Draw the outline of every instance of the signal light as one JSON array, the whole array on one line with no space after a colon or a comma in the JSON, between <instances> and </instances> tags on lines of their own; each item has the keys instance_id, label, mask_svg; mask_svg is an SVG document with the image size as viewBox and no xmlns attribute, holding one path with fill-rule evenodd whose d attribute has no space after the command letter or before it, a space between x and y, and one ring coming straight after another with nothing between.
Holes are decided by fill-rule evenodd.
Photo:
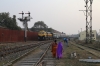
<instances>
[{"instance_id":1,"label":"signal light","mask_svg":"<svg viewBox=\"0 0 100 66\"><path fill-rule=\"evenodd\" d=\"M18 13L21 14L25 14L23 13Z\"/></svg>"},{"instance_id":2,"label":"signal light","mask_svg":"<svg viewBox=\"0 0 100 66\"><path fill-rule=\"evenodd\" d=\"M26 13L24 14L30 14L30 12Z\"/></svg>"},{"instance_id":3,"label":"signal light","mask_svg":"<svg viewBox=\"0 0 100 66\"><path fill-rule=\"evenodd\" d=\"M24 14L28 14L30 13L26 13Z\"/></svg>"},{"instance_id":4,"label":"signal light","mask_svg":"<svg viewBox=\"0 0 100 66\"><path fill-rule=\"evenodd\" d=\"M22 10L22 13L18 13L20 14L24 14Z\"/></svg>"},{"instance_id":5,"label":"signal light","mask_svg":"<svg viewBox=\"0 0 100 66\"><path fill-rule=\"evenodd\" d=\"M21 14L25 14L23 13L18 13Z\"/></svg>"},{"instance_id":6,"label":"signal light","mask_svg":"<svg viewBox=\"0 0 100 66\"><path fill-rule=\"evenodd\" d=\"M30 12L24 14L29 14L30 17Z\"/></svg>"}]
</instances>

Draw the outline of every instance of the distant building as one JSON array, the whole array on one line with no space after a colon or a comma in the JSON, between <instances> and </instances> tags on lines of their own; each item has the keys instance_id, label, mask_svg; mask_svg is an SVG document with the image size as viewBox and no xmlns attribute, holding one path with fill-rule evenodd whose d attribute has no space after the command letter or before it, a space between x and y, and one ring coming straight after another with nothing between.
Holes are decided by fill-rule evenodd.
<instances>
[{"instance_id":1,"label":"distant building","mask_svg":"<svg viewBox=\"0 0 100 66\"><path fill-rule=\"evenodd\" d=\"M79 33L79 40L85 40L86 38L86 31L83 31ZM97 40L97 34L96 30L92 30L92 38L93 40Z\"/></svg>"}]
</instances>

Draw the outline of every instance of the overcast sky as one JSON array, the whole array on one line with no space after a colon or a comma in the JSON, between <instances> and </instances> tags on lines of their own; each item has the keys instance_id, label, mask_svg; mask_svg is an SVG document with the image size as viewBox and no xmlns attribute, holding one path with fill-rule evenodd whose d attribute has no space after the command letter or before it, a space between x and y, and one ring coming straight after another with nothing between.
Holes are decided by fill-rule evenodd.
<instances>
[{"instance_id":1,"label":"overcast sky","mask_svg":"<svg viewBox=\"0 0 100 66\"><path fill-rule=\"evenodd\" d=\"M21 15L17 13L23 12L22 11L26 12L30 11L31 13L31 15L33 19L29 22L28 23L28 27L31 28L34 24L35 22L40 21L44 21L46 25L47 24L50 28L51 27L61 32L65 32L67 34L77 34L79 29L80 32L82 27L82 31L83 30L87 29L85 28L86 24L84 13L81 11L78 10L83 10L85 9L84 5L85 7L85 3L84 0L1 0L0 5L0 12L9 12L11 17L13 16L11 15L16 15L17 19L19 17L21 17ZM100 27L100 0L94 0L93 3L93 12L92 17L93 15L93 20L92 27L93 25L93 30L97 30L97 32L99 31ZM22 23L21 22L17 20L18 24L18 26L23 27ZM25 16L27 16L26 14Z\"/></svg>"}]
</instances>

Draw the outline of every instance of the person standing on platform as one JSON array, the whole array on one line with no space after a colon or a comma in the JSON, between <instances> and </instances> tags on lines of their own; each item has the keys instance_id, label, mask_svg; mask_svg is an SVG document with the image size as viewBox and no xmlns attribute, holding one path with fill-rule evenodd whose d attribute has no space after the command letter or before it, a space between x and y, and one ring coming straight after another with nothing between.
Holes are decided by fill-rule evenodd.
<instances>
[{"instance_id":1,"label":"person standing on platform","mask_svg":"<svg viewBox=\"0 0 100 66\"><path fill-rule=\"evenodd\" d=\"M63 48L62 42L59 42L57 48L57 59L58 59L62 58Z\"/></svg>"},{"instance_id":2,"label":"person standing on platform","mask_svg":"<svg viewBox=\"0 0 100 66\"><path fill-rule=\"evenodd\" d=\"M52 44L52 48L51 53L52 51L53 58L56 58L56 54L57 46L57 41L55 39L54 42Z\"/></svg>"}]
</instances>

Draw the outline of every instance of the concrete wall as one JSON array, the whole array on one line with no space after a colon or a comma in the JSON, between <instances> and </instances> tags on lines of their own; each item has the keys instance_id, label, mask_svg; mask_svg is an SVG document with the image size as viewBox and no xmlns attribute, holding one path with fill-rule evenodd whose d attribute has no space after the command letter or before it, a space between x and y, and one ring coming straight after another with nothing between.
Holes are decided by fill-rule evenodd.
<instances>
[{"instance_id":1,"label":"concrete wall","mask_svg":"<svg viewBox=\"0 0 100 66\"><path fill-rule=\"evenodd\" d=\"M82 31L84 32L80 32L79 36L79 40L85 40L86 38L86 31ZM96 30L92 30L92 35L93 33L92 39L95 40L96 40L97 36L96 38L97 34Z\"/></svg>"}]
</instances>

